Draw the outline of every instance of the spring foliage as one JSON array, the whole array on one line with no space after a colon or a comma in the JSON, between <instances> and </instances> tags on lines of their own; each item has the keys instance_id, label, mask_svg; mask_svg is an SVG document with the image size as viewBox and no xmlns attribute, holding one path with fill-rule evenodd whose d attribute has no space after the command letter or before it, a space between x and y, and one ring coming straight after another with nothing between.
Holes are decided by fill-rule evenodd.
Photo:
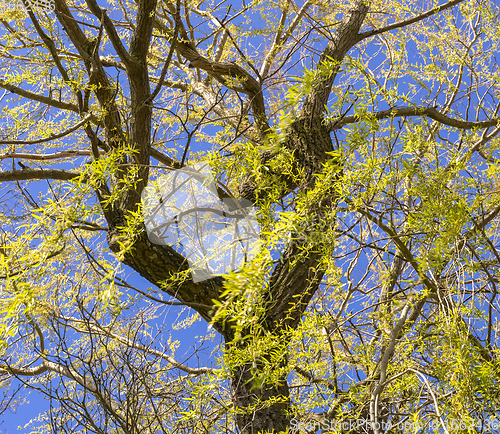
<instances>
[{"instance_id":1,"label":"spring foliage","mask_svg":"<svg viewBox=\"0 0 500 434\"><path fill-rule=\"evenodd\" d=\"M26 432L204 432L316 432L347 432L334 423L364 421L367 432L402 431L403 424L415 432L497 432L500 380L497 285L499 281L500 145L500 72L496 59L500 38L498 5L486 0L455 0L439 5L430 1L256 1L240 4L206 1L109 1L104 9L94 1L56 0L53 12L40 5L4 7L0 12L0 86L3 90L0 129L0 365L4 412L22 405L27 389L42 393L51 402L25 426ZM260 229L259 252L239 270L199 283L193 281L185 260L171 248L147 243L140 193L168 171L199 162L209 162L221 197L244 197L255 205Z\"/></svg>"}]
</instances>

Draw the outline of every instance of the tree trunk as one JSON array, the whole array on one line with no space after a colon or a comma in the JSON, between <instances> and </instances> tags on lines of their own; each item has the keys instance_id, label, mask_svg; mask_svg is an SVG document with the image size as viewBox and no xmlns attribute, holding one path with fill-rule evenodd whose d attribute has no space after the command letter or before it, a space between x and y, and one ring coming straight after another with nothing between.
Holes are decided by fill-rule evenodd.
<instances>
[{"instance_id":1,"label":"tree trunk","mask_svg":"<svg viewBox=\"0 0 500 434\"><path fill-rule=\"evenodd\" d=\"M320 285L323 275L320 265L321 257L321 247L309 246L307 255L303 254L302 244L307 240L299 240L290 244L273 272L267 289L266 302L266 313L261 326L267 332L276 337L276 350L279 356L277 362L274 350L265 364L258 360L246 360L232 368L232 393L237 426L242 433L285 433L290 425L290 401L286 366L289 331L297 327L306 308ZM290 126L283 146L293 152L296 174L302 174L294 179L277 174L286 187L282 195L297 187L303 190L314 188L316 173L320 172L334 149L330 135L324 123L324 115L333 82L346 53L357 41L357 35L368 11L368 5L362 0L355 0L319 60L321 69L311 91L305 99L302 111ZM115 215L113 219L107 218L110 225L108 240L111 249L127 264L152 283L199 312L204 319L210 322L215 300L220 301L224 283L220 277L196 283L189 279L175 286L165 286L171 274L188 268L187 261L171 247L153 244L147 237L144 226L137 229L135 239L128 239L119 228L125 226L123 215ZM238 74L246 78L247 92L253 96L253 111L262 132L268 132L267 122L263 122L265 110L260 87L252 77L239 67L212 63L202 57L188 43L179 43L177 47L185 58L191 61L192 66L200 67L208 72L233 76ZM245 342L235 342L229 319L223 324L214 324L214 328L225 337L227 351L231 351L233 346L245 351ZM261 189L250 176L240 186L240 196L255 202L266 189ZM317 204L310 211L313 218L318 217L322 207L335 201L334 188L326 194L327 200ZM280 369L280 377L274 381L266 380L265 369ZM268 152L262 155L261 163L265 164L274 156ZM114 208L126 211L132 209L129 200L124 207Z\"/></svg>"},{"instance_id":2,"label":"tree trunk","mask_svg":"<svg viewBox=\"0 0 500 434\"><path fill-rule=\"evenodd\" d=\"M304 254L303 247L307 240L297 239L283 252L282 259L273 271L265 298L266 310L261 326L268 333L275 336L276 345L273 349L274 362L269 359L267 364L254 360L247 360L239 366L233 367L231 384L237 425L241 433L285 432L290 424L290 402L286 373L275 382L265 380L265 370L281 369L286 372L287 348L290 334L285 330L295 329L322 279L323 273L319 266L321 255L316 247ZM125 238L119 228L125 226L124 218L115 218L113 228L109 230L108 241L110 248L121 257L122 261L134 269L142 276L169 294L197 310L204 319L211 323L215 300L222 301L220 295L223 290L223 279L219 277L196 283L189 279L176 286L166 284L172 272L187 270L188 264L184 257L169 246L154 244L149 240L144 225L132 232L137 233L134 239ZM331 138L319 120L300 119L291 125L286 146L293 149L297 159L297 164L302 167L304 176L301 182L301 188L314 188L314 175L328 157L327 151L333 150ZM233 347L245 352L246 343L235 341L229 317L225 323L214 324L214 328L224 335L227 351L231 351ZM276 361L276 354L280 354L280 360Z\"/></svg>"},{"instance_id":3,"label":"tree trunk","mask_svg":"<svg viewBox=\"0 0 500 434\"><path fill-rule=\"evenodd\" d=\"M246 364L233 371L231 385L233 396L233 404L236 411L236 423L241 433L248 434L255 434L264 432L281 433L286 432L290 425L290 411L289 390L286 377L281 379L278 385L274 385L267 384L259 385L255 380L255 374L252 369L252 364Z\"/></svg>"}]
</instances>

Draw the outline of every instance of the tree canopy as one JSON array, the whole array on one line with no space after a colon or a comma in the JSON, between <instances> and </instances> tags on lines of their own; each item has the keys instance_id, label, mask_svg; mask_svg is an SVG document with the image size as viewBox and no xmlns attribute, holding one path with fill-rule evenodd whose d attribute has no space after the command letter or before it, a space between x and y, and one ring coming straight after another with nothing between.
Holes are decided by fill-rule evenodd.
<instances>
[{"instance_id":1,"label":"tree canopy","mask_svg":"<svg viewBox=\"0 0 500 434\"><path fill-rule=\"evenodd\" d=\"M5 4L0 11L1 52L0 195L0 369L4 418L12 408L23 412L26 390L46 396L49 405L25 427L33 432L129 433L436 432L498 432L500 363L497 287L499 281L500 143L500 92L498 6L489 0L413 1L371 0L242 1L141 0L131 1L26 0ZM170 332L182 329L191 349L186 357L176 351L180 344Z\"/></svg>"}]
</instances>

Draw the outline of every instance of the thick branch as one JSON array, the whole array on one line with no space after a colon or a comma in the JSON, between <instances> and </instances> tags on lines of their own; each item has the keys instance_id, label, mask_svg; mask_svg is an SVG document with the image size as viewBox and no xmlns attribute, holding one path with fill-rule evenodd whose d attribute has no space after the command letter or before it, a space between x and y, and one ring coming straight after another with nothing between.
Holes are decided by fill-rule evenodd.
<instances>
[{"instance_id":1,"label":"thick branch","mask_svg":"<svg viewBox=\"0 0 500 434\"><path fill-rule=\"evenodd\" d=\"M108 67L114 67L121 70L126 71L126 68L123 62L118 61L114 59L110 56L100 56L99 59L103 66Z\"/></svg>"},{"instance_id":2,"label":"thick branch","mask_svg":"<svg viewBox=\"0 0 500 434\"><path fill-rule=\"evenodd\" d=\"M135 151L129 160L138 165L137 171L134 175L134 180L127 186L126 191L121 201L120 207L122 210L135 211L140 203L141 193L148 181L149 171L151 132L152 107L150 103L152 99L148 73L147 56L150 47L157 0L139 0L137 10L136 25L130 46L130 55L119 53L122 48L120 40L114 41L116 30L103 10L101 12L106 29L118 53L126 67L130 89L130 109L131 113L130 124L130 130L127 138L129 143ZM87 3L97 10L98 6L96 0L87 0Z\"/></svg>"},{"instance_id":3,"label":"thick branch","mask_svg":"<svg viewBox=\"0 0 500 434\"><path fill-rule=\"evenodd\" d=\"M4 81L0 80L0 87L18 95L56 108L72 111L78 113L79 109L77 105L60 101L28 91L13 85Z\"/></svg>"},{"instance_id":4,"label":"thick branch","mask_svg":"<svg viewBox=\"0 0 500 434\"><path fill-rule=\"evenodd\" d=\"M192 9L201 15L209 17L212 23L218 28L224 31L224 38L228 37L231 41L233 45L243 60L254 72L256 74L260 81L262 81L259 71L246 56L239 46L237 42L232 35L226 24L222 22L215 16L211 12L207 11L203 11L199 9L196 8ZM243 10L248 8L249 7L244 7ZM286 11L284 14L286 18ZM288 5L286 8L288 9Z\"/></svg>"},{"instance_id":5,"label":"thick branch","mask_svg":"<svg viewBox=\"0 0 500 434\"><path fill-rule=\"evenodd\" d=\"M294 243L285 252L282 259L273 271L270 281L269 305L266 311L267 328L271 330L290 327L295 328L312 298L319 287L324 275L322 268L319 264L321 260L321 254L314 247L306 256L300 242Z\"/></svg>"},{"instance_id":6,"label":"thick branch","mask_svg":"<svg viewBox=\"0 0 500 434\"><path fill-rule=\"evenodd\" d=\"M257 124L262 134L270 129L265 112L265 105L261 87L258 81L254 78L242 67L235 63L230 63L212 62L200 55L195 51L188 48L186 44L179 43L178 48L182 55L191 62L189 67L194 67L202 69L226 86L232 89L246 94L250 96L252 110ZM242 86L235 86L224 77L231 77L239 80Z\"/></svg>"},{"instance_id":7,"label":"thick branch","mask_svg":"<svg viewBox=\"0 0 500 434\"><path fill-rule=\"evenodd\" d=\"M96 0L85 0L92 14L101 21L112 44L116 52L122 61L126 65L127 69L134 61L132 57L127 51L122 43L121 39L116 30L116 29L111 20L106 13L106 10L100 8Z\"/></svg>"},{"instance_id":8,"label":"thick branch","mask_svg":"<svg viewBox=\"0 0 500 434\"><path fill-rule=\"evenodd\" d=\"M74 18L64 0L55 0L56 9L54 10L59 21L62 25L66 33L77 50L80 56L86 63L87 68L91 60L91 57L87 51L89 42L86 36L78 24L78 20Z\"/></svg>"},{"instance_id":9,"label":"thick branch","mask_svg":"<svg viewBox=\"0 0 500 434\"><path fill-rule=\"evenodd\" d=\"M317 64L316 76L316 82L305 99L302 111L302 116L307 117L320 118L324 115L326 106L331 90L332 86L340 67L342 61L349 50L356 44L359 30L368 12L369 8L365 0L357 0L353 2L352 9L347 13L330 41L321 55Z\"/></svg>"},{"instance_id":10,"label":"thick branch","mask_svg":"<svg viewBox=\"0 0 500 434\"><path fill-rule=\"evenodd\" d=\"M139 0L137 3L138 7L136 21L136 26L132 38L129 51L132 57L142 63L146 61L146 57L148 53L150 44L155 16L155 12L157 4L157 0Z\"/></svg>"},{"instance_id":11,"label":"thick branch","mask_svg":"<svg viewBox=\"0 0 500 434\"><path fill-rule=\"evenodd\" d=\"M212 62L199 54L194 43L190 39L188 34L180 19L178 29L180 37L175 44L176 51L191 63L189 66L202 69L222 84L233 90L249 95L250 102L255 121L257 127L261 138L266 137L266 132L270 129L265 111L265 105L261 86L257 80L243 68L235 63ZM158 17L154 22L154 26L165 35L173 36L173 30L165 25ZM167 2L170 11L174 17L176 13L175 5ZM238 86L225 78L229 77L238 79L242 84ZM195 83L198 85L202 83Z\"/></svg>"},{"instance_id":12,"label":"thick branch","mask_svg":"<svg viewBox=\"0 0 500 434\"><path fill-rule=\"evenodd\" d=\"M179 169L181 166L180 162L179 162L164 154L156 149L152 147L150 149L151 158L152 157L154 158L165 165L175 169Z\"/></svg>"},{"instance_id":13,"label":"thick branch","mask_svg":"<svg viewBox=\"0 0 500 434\"><path fill-rule=\"evenodd\" d=\"M366 38L387 32L396 29L408 26L443 11L452 7L464 1L465 0L452 0L442 5L434 8L413 18L401 21L384 27L379 29L375 29L365 32L359 34L356 43Z\"/></svg>"},{"instance_id":14,"label":"thick branch","mask_svg":"<svg viewBox=\"0 0 500 434\"><path fill-rule=\"evenodd\" d=\"M176 48L179 53L190 62L190 67L200 68L206 72L224 85L234 90L248 94L250 97L253 114L262 136L265 136L266 132L270 128L266 117L264 100L260 83L249 73L241 66L233 62L226 63L220 62L213 62L202 56L196 49L193 43L183 36L187 34L182 24L179 29L182 40L178 40L176 44ZM172 32L167 28L158 20L155 25L168 34ZM224 77L231 77L239 80L242 86L236 86Z\"/></svg>"},{"instance_id":15,"label":"thick branch","mask_svg":"<svg viewBox=\"0 0 500 434\"><path fill-rule=\"evenodd\" d=\"M436 121L455 128L463 129L486 128L496 126L500 123L500 119L496 118L483 121L465 121L458 119L451 118L441 113L432 107L422 108L424 107L402 107L404 108L390 109L374 113L370 116L378 120L380 120L397 117L427 116ZM358 115L349 115L339 120L331 122L328 126L329 131L337 130L348 124L359 122L363 119Z\"/></svg>"},{"instance_id":16,"label":"thick branch","mask_svg":"<svg viewBox=\"0 0 500 434\"><path fill-rule=\"evenodd\" d=\"M61 180L71 180L81 176L81 173L74 171L59 169L25 169L21 170L5 171L0 171L0 182L5 181L13 181L36 180L48 179Z\"/></svg>"},{"instance_id":17,"label":"thick branch","mask_svg":"<svg viewBox=\"0 0 500 434\"><path fill-rule=\"evenodd\" d=\"M49 154L39 154L17 153L9 153L0 155L0 160L11 158L17 159L21 159L41 161L68 158L74 158L82 156L93 156L92 151L88 150L75 150L71 151L65 151ZM100 154L104 154L104 150L99 150Z\"/></svg>"},{"instance_id":18,"label":"thick branch","mask_svg":"<svg viewBox=\"0 0 500 434\"><path fill-rule=\"evenodd\" d=\"M214 300L219 300L223 285L223 280L220 276L199 282L194 282L191 277L187 277L181 282L169 282L172 276L176 273L189 270L188 261L170 246L153 243L149 239L144 226L137 228L136 236L131 240L130 234L122 231L119 227L126 227L127 222L116 219L110 226L107 236L109 245L112 251L116 253L121 261L136 271L143 277L170 295L185 304L194 308L207 322L211 322ZM222 333L223 324L214 324L215 329Z\"/></svg>"},{"instance_id":19,"label":"thick branch","mask_svg":"<svg viewBox=\"0 0 500 434\"><path fill-rule=\"evenodd\" d=\"M36 376L44 373L50 370L43 364L36 367L26 368L18 368L10 366L6 366L4 365L0 366L0 373L18 376Z\"/></svg>"},{"instance_id":20,"label":"thick branch","mask_svg":"<svg viewBox=\"0 0 500 434\"><path fill-rule=\"evenodd\" d=\"M121 126L121 121L118 108L115 102L115 97L116 89L110 81L99 59L97 50L91 52L91 44L75 20L64 0L55 0L57 17L71 41L75 46L84 62L89 76L89 84L95 84L95 93L101 106L105 111L104 122L107 132L108 146L113 147L118 146L126 141Z\"/></svg>"}]
</instances>

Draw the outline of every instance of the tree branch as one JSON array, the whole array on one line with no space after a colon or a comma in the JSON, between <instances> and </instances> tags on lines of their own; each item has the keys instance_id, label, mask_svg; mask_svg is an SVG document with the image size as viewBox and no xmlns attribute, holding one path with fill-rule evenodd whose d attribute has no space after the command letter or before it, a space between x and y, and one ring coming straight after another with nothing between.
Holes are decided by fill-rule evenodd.
<instances>
[{"instance_id":1,"label":"tree branch","mask_svg":"<svg viewBox=\"0 0 500 434\"><path fill-rule=\"evenodd\" d=\"M192 92L203 98L206 103L210 105L212 110L222 119L233 127L237 133L241 132L242 135L252 141L259 142L260 138L260 135L257 129L248 119L246 115L242 117L242 114L233 114L231 110L227 108L212 90L201 82L195 82L192 87ZM217 100L219 104L215 104Z\"/></svg>"},{"instance_id":2,"label":"tree branch","mask_svg":"<svg viewBox=\"0 0 500 434\"><path fill-rule=\"evenodd\" d=\"M107 336L120 342L126 345L130 348L133 348L158 357L165 360L173 366L189 374L200 375L213 372L213 369L204 367L202 368L192 368L177 361L171 356L155 349L146 347L146 346L136 343L130 339L111 332L100 325L94 325L82 320L72 317L68 317L57 315L57 317L67 322L71 322L83 324L89 329L86 330L79 328L74 329L82 333L97 333L101 335Z\"/></svg>"},{"instance_id":3,"label":"tree branch","mask_svg":"<svg viewBox=\"0 0 500 434\"><path fill-rule=\"evenodd\" d=\"M377 225L381 229L388 235L406 261L411 264L419 276L421 281L428 289L434 293L438 292L436 286L422 271L420 265L405 243L396 232L395 230L384 224L381 218L372 214L367 208L363 207L355 206L355 210ZM354 205L350 199L346 199L346 202L351 205Z\"/></svg>"},{"instance_id":4,"label":"tree branch","mask_svg":"<svg viewBox=\"0 0 500 434\"><path fill-rule=\"evenodd\" d=\"M328 44L318 60L316 71L316 81L310 92L305 99L302 111L302 117L320 118L324 115L326 106L331 90L332 86L340 67L342 61L347 53L357 42L357 36L360 28L367 15L369 8L365 0L355 0L352 4L352 9L347 12L345 17L334 34L332 39Z\"/></svg>"},{"instance_id":5,"label":"tree branch","mask_svg":"<svg viewBox=\"0 0 500 434\"><path fill-rule=\"evenodd\" d=\"M96 1L97 0L85 0L92 14L101 21L112 44L116 52L120 58L127 68L134 64L134 58L128 53L126 49L122 43L121 39L116 30L116 29L111 20L106 13L106 9L101 9Z\"/></svg>"},{"instance_id":6,"label":"tree branch","mask_svg":"<svg viewBox=\"0 0 500 434\"><path fill-rule=\"evenodd\" d=\"M500 119L496 118L483 121L465 121L458 119L451 118L439 112L434 107L402 107L404 108L390 109L371 114L375 119L379 120L397 117L427 116L436 121L449 126L462 129L486 128L496 126L500 123ZM359 122L363 119L358 115L348 115L336 121L331 122L327 125L329 132L339 129L348 124Z\"/></svg>"},{"instance_id":7,"label":"tree branch","mask_svg":"<svg viewBox=\"0 0 500 434\"><path fill-rule=\"evenodd\" d=\"M265 111L265 105L261 87L258 81L254 78L242 67L235 63L212 62L199 54L183 43L178 43L178 48L181 55L191 62L189 66L202 69L213 77L222 84L229 88L249 95L253 113L261 134L265 136L265 132L270 129ZM238 79L242 83L240 87L235 86L224 78L227 76Z\"/></svg>"},{"instance_id":8,"label":"tree branch","mask_svg":"<svg viewBox=\"0 0 500 434\"><path fill-rule=\"evenodd\" d=\"M83 60L89 76L89 84L88 92L90 92L90 86L94 85L94 92L98 100L101 107L105 112L103 121L106 131L107 145L112 148L115 148L126 142L125 135L122 128L121 116L115 101L117 90L120 83L114 83L109 79L99 58L97 47L93 48L83 31L76 23L76 21L64 0L54 0L56 5L56 14L70 40L74 44ZM95 138L89 137L95 144ZM122 175L119 172L117 176ZM85 130L89 133L88 129Z\"/></svg>"},{"instance_id":9,"label":"tree branch","mask_svg":"<svg viewBox=\"0 0 500 434\"><path fill-rule=\"evenodd\" d=\"M190 39L188 34L182 22L179 20L179 30L180 38L176 43L176 49L178 53L190 62L189 67L202 69L222 84L231 89L249 95L250 102L255 120L256 128L261 139L266 136L266 132L270 129L267 119L264 100L260 83L242 67L235 63L212 62L199 54L194 43ZM171 28L167 27L158 17L154 23L155 28L166 35L172 36L173 32ZM238 79L241 83L241 86L234 85L231 81L226 79L227 76ZM175 16L175 7L170 2L166 2L171 14ZM203 83L197 82L192 85L199 85ZM207 98L203 95L204 98L207 102Z\"/></svg>"},{"instance_id":10,"label":"tree branch","mask_svg":"<svg viewBox=\"0 0 500 434\"><path fill-rule=\"evenodd\" d=\"M41 38L48 49L53 59L55 64L63 79L70 87L77 98L79 107L81 109L83 109L83 97L81 91L77 91L75 87L72 85L72 81L69 76L67 72L63 66L58 54L55 44L51 38L44 32L38 21L36 17L29 6L29 1L25 0L27 3L27 11L34 26L37 32Z\"/></svg>"},{"instance_id":11,"label":"tree branch","mask_svg":"<svg viewBox=\"0 0 500 434\"><path fill-rule=\"evenodd\" d=\"M208 11L203 11L197 8L193 8L194 11L200 15L208 17L215 26L221 30L224 30L224 34L230 39L233 45L241 57L248 66L252 69L261 82L263 80L258 70L247 57L241 49L236 41L227 27L225 23L221 22L218 18ZM286 12L283 13L286 19ZM288 9L288 4L285 8ZM291 0L287 0L288 2Z\"/></svg>"},{"instance_id":12,"label":"tree branch","mask_svg":"<svg viewBox=\"0 0 500 434\"><path fill-rule=\"evenodd\" d=\"M335 385L324 379L320 379L316 378L311 374L298 366L294 366L294 370L313 384L317 384L326 386L329 389L335 392L337 392L337 388Z\"/></svg>"},{"instance_id":13,"label":"tree branch","mask_svg":"<svg viewBox=\"0 0 500 434\"><path fill-rule=\"evenodd\" d=\"M4 171L0 171L0 182L7 181L16 181L33 180L52 179L65 181L80 177L82 173L74 171L59 169L24 169L22 170Z\"/></svg>"},{"instance_id":14,"label":"tree branch","mask_svg":"<svg viewBox=\"0 0 500 434\"><path fill-rule=\"evenodd\" d=\"M402 330L407 321L407 317L413 300L409 299L406 303L398 321L390 333L389 342L384 352L383 358L380 363L380 376L376 387L373 389L370 400L370 416L372 421L376 426L378 423L378 399L385 385L387 377L387 369L395 349L396 341L399 337ZM379 430L375 428L375 433L378 434Z\"/></svg>"},{"instance_id":15,"label":"tree branch","mask_svg":"<svg viewBox=\"0 0 500 434\"><path fill-rule=\"evenodd\" d=\"M5 144L13 144L30 145L42 143L61 138L73 132L89 121L94 115L90 113L85 115L83 119L72 127L65 131L61 133L54 135L49 136L51 137L46 138L28 141L16 140L0 140L0 145ZM9 158L6 156L0 156L0 159ZM84 151L67 151L70 152L86 152ZM24 157L17 157L20 158L26 158ZM55 155L54 153L50 155Z\"/></svg>"},{"instance_id":16,"label":"tree branch","mask_svg":"<svg viewBox=\"0 0 500 434\"><path fill-rule=\"evenodd\" d=\"M28 368L17 368L10 366L4 365L0 365L0 373L19 376L34 376L42 374L49 370L47 366L42 363L42 364L36 367Z\"/></svg>"},{"instance_id":17,"label":"tree branch","mask_svg":"<svg viewBox=\"0 0 500 434\"><path fill-rule=\"evenodd\" d=\"M152 147L151 146L150 151L151 157L155 158L155 159L164 164L167 166L177 169L181 168L181 164L177 161L166 155L156 149Z\"/></svg>"},{"instance_id":18,"label":"tree branch","mask_svg":"<svg viewBox=\"0 0 500 434\"><path fill-rule=\"evenodd\" d=\"M155 88L150 97L151 101L153 101L159 93L164 83L165 79L174 51L176 45L177 37L179 31L180 15L180 0L177 0L177 11L175 17L175 22L173 38L171 44L168 54L158 80L157 86Z\"/></svg>"},{"instance_id":19,"label":"tree branch","mask_svg":"<svg viewBox=\"0 0 500 434\"><path fill-rule=\"evenodd\" d=\"M69 103L61 102L45 96L40 95L30 91L25 90L19 87L13 85L2 80L0 80L0 87L18 95L41 103L46 104L53 107L74 112L79 113L79 109L77 105Z\"/></svg>"},{"instance_id":20,"label":"tree branch","mask_svg":"<svg viewBox=\"0 0 500 434\"><path fill-rule=\"evenodd\" d=\"M136 3L138 4L136 20L136 26L131 41L129 51L131 57L142 63L146 61L146 57L149 51L157 3L157 0L140 0Z\"/></svg>"},{"instance_id":21,"label":"tree branch","mask_svg":"<svg viewBox=\"0 0 500 434\"><path fill-rule=\"evenodd\" d=\"M51 371L78 383L82 387L93 395L120 421L124 421L123 410L123 406L115 399L110 396L106 396L95 383L92 379L80 374L74 368L59 363L48 360L45 355L43 362L40 366L33 368L16 368L9 366L0 366L0 373L4 373L12 375L23 376L33 376L42 374L46 372ZM141 427L140 431L149 434L152 432L146 427Z\"/></svg>"},{"instance_id":22,"label":"tree branch","mask_svg":"<svg viewBox=\"0 0 500 434\"><path fill-rule=\"evenodd\" d=\"M423 381L432 397L434 403L435 409L436 414L439 420L444 432L447 434L449 434L449 431L447 430L447 426L444 421L438 406L438 401L434 392L429 382L425 376L424 374L417 370L410 368L408 370L413 372L419 376Z\"/></svg>"},{"instance_id":23,"label":"tree branch","mask_svg":"<svg viewBox=\"0 0 500 434\"><path fill-rule=\"evenodd\" d=\"M357 38L356 43L366 38L390 31L396 29L408 26L443 11L452 7L464 1L465 0L451 0L444 4L445 5L438 6L430 10L415 17L395 23L379 29L375 29L365 32L359 34Z\"/></svg>"},{"instance_id":24,"label":"tree branch","mask_svg":"<svg viewBox=\"0 0 500 434\"><path fill-rule=\"evenodd\" d=\"M118 61L114 59L110 56L100 56L99 58L103 66L108 67L114 67L121 70L126 71L126 68L123 62Z\"/></svg>"},{"instance_id":25,"label":"tree branch","mask_svg":"<svg viewBox=\"0 0 500 434\"><path fill-rule=\"evenodd\" d=\"M286 30L283 36L282 33L285 28L285 23L290 1L288 0L282 14L276 35L272 45L263 62L260 71L261 80L263 80L267 77L269 70L276 55L280 49L287 41L299 23L306 11L312 4L314 0L307 0L298 12Z\"/></svg>"},{"instance_id":26,"label":"tree branch","mask_svg":"<svg viewBox=\"0 0 500 434\"><path fill-rule=\"evenodd\" d=\"M266 135L266 131L270 129L267 119L264 100L260 83L249 73L242 67L235 63L212 62L203 56L197 51L196 47L190 39L182 22L179 22L179 30L181 38L176 41L176 50L186 59L190 62L190 67L202 69L222 84L233 90L249 94L254 117L262 138ZM168 28L157 18L154 25L161 31L168 35L172 35L172 29ZM226 79L227 76L238 79L241 83L241 86L236 86ZM172 14L176 13L173 4L167 3Z\"/></svg>"},{"instance_id":27,"label":"tree branch","mask_svg":"<svg viewBox=\"0 0 500 434\"><path fill-rule=\"evenodd\" d=\"M81 156L93 156L92 151L88 150L74 150L72 151L65 151L49 154L39 154L17 153L9 153L0 155L0 160L11 158L31 160L42 161L67 158L75 158ZM102 150L98 151L102 154L106 153Z\"/></svg>"}]
</instances>

